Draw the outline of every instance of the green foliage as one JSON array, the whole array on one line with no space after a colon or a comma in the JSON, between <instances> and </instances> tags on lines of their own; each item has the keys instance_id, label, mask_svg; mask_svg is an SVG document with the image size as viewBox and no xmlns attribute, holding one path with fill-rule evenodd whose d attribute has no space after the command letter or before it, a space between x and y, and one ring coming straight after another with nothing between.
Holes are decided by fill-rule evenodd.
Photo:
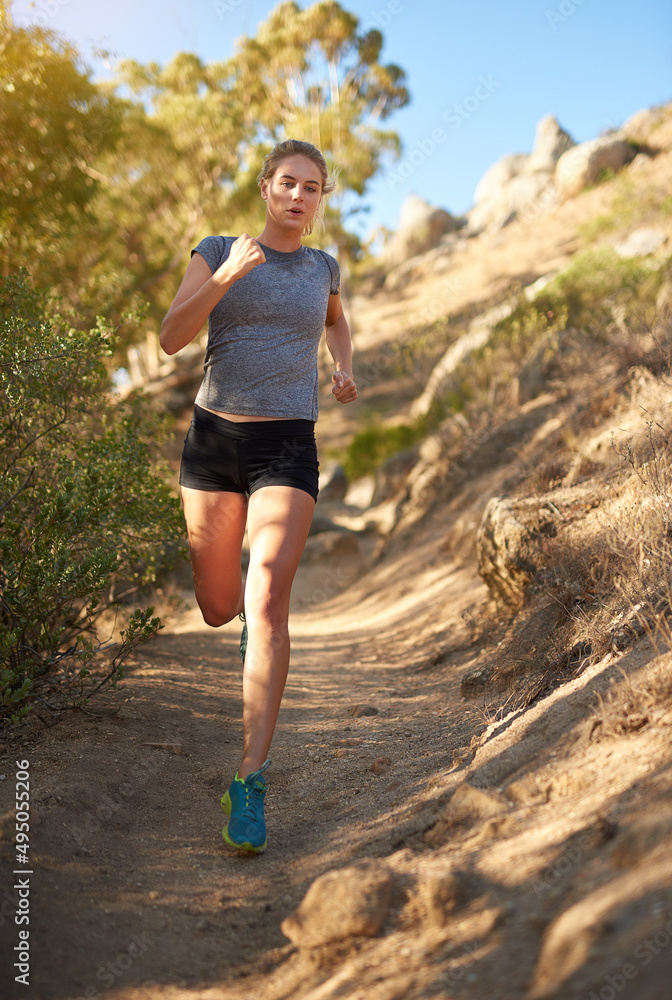
<instances>
[{"instance_id":1,"label":"green foliage","mask_svg":"<svg viewBox=\"0 0 672 1000\"><path fill-rule=\"evenodd\" d=\"M611 321L615 307L622 307L626 316L654 298L662 280L662 273L657 264L652 265L646 259L638 258L622 259L610 247L575 255L566 269L534 299L534 307L556 309L567 307L567 325L595 332L605 329Z\"/></svg>"},{"instance_id":2,"label":"green foliage","mask_svg":"<svg viewBox=\"0 0 672 1000\"><path fill-rule=\"evenodd\" d=\"M81 257L101 252L94 239L91 204L103 180L93 166L118 140L122 105L92 81L90 72L80 65L78 53L67 41L42 28L11 29L8 5L0 4L0 22L4 27L0 54L0 274L24 264L43 286L70 283L79 269Z\"/></svg>"},{"instance_id":3,"label":"green foliage","mask_svg":"<svg viewBox=\"0 0 672 1000\"><path fill-rule=\"evenodd\" d=\"M119 600L114 589L133 594L169 564L184 536L180 511L152 454L164 438L166 425L140 397L121 403L111 392L105 363L115 346L111 330L100 320L95 328L84 332L73 325L73 318L30 285L25 271L0 283L0 530L0 721L24 715L35 698L46 694L56 703L85 699L91 662L102 645L96 632L102 615ZM115 657L117 665L131 647L161 626L149 610L132 616Z\"/></svg>"},{"instance_id":4,"label":"green foliage","mask_svg":"<svg viewBox=\"0 0 672 1000\"><path fill-rule=\"evenodd\" d=\"M418 443L428 433L423 422L412 424L397 424L390 426L373 425L360 430L355 436L348 447L344 462L344 469L348 478L353 480L372 472L393 455Z\"/></svg>"}]
</instances>

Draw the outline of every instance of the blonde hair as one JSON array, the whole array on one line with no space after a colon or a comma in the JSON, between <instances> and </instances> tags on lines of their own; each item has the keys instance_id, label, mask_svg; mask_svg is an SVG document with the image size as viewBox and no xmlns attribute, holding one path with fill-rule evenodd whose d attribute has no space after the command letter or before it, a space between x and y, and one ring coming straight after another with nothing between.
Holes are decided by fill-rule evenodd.
<instances>
[{"instance_id":1,"label":"blonde hair","mask_svg":"<svg viewBox=\"0 0 672 1000\"><path fill-rule=\"evenodd\" d=\"M290 156L301 155L311 160L319 169L322 183L321 190L321 198L315 216L303 229L303 235L311 235L315 220L323 227L324 203L324 197L333 191L336 185L337 174L330 176L324 156L319 149L307 141L294 139L288 139L276 144L272 150L266 156L263 162L262 168L257 178L257 182L260 186L263 179L269 182L282 161Z\"/></svg>"}]
</instances>

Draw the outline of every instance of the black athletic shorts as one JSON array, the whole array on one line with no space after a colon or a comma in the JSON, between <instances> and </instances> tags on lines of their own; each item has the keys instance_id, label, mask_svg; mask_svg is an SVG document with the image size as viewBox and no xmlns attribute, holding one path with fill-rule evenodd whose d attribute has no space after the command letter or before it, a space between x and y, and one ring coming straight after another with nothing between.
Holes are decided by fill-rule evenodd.
<instances>
[{"instance_id":1,"label":"black athletic shorts","mask_svg":"<svg viewBox=\"0 0 672 1000\"><path fill-rule=\"evenodd\" d=\"M192 422L184 442L179 481L185 487L204 491L245 493L250 494L265 486L282 485L301 489L317 500L318 492L318 461L313 421L301 419L253 421L230 421L195 404Z\"/></svg>"}]
</instances>

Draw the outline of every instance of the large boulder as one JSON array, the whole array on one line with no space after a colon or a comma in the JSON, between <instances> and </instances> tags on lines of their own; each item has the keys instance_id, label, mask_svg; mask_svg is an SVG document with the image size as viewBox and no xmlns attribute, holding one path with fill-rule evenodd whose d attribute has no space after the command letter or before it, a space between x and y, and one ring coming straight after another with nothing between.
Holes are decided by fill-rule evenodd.
<instances>
[{"instance_id":1,"label":"large boulder","mask_svg":"<svg viewBox=\"0 0 672 1000\"><path fill-rule=\"evenodd\" d=\"M600 137L577 145L563 154L558 161L554 177L556 185L562 197L569 198L581 192L585 187L598 181L602 172L607 170L618 171L635 157L637 151L618 134Z\"/></svg>"},{"instance_id":2,"label":"large boulder","mask_svg":"<svg viewBox=\"0 0 672 1000\"><path fill-rule=\"evenodd\" d=\"M628 118L619 130L621 136L645 147L651 152L672 149L672 103L663 106L642 109Z\"/></svg>"},{"instance_id":3,"label":"large boulder","mask_svg":"<svg viewBox=\"0 0 672 1000\"><path fill-rule=\"evenodd\" d=\"M496 232L517 218L533 217L540 209L549 209L559 202L557 190L550 173L539 171L532 173L525 172L513 177L502 191L498 199L487 199L477 204L469 216L468 231L473 234L485 231Z\"/></svg>"},{"instance_id":4,"label":"large boulder","mask_svg":"<svg viewBox=\"0 0 672 1000\"><path fill-rule=\"evenodd\" d=\"M486 170L476 187L474 195L474 200L476 205L486 200L501 200L504 191L509 182L524 170L529 158L528 154L521 153L519 154L510 154L502 157Z\"/></svg>"},{"instance_id":5,"label":"large boulder","mask_svg":"<svg viewBox=\"0 0 672 1000\"><path fill-rule=\"evenodd\" d=\"M527 164L526 169L533 172L542 171L553 173L560 157L568 150L576 145L569 133L562 129L554 115L549 114L537 122L534 147Z\"/></svg>"},{"instance_id":6,"label":"large boulder","mask_svg":"<svg viewBox=\"0 0 672 1000\"><path fill-rule=\"evenodd\" d=\"M537 569L537 547L532 543L530 525L538 514L538 501L517 502L500 497L492 497L486 506L477 538L478 560L478 571L496 602L504 606L519 607L522 603L525 589Z\"/></svg>"},{"instance_id":7,"label":"large boulder","mask_svg":"<svg viewBox=\"0 0 672 1000\"><path fill-rule=\"evenodd\" d=\"M409 258L431 249L436 246L444 235L455 230L460 223L450 213L429 203L417 195L409 195L402 204L398 228L386 246L382 255L386 266L390 268L395 267Z\"/></svg>"},{"instance_id":8,"label":"large boulder","mask_svg":"<svg viewBox=\"0 0 672 1000\"><path fill-rule=\"evenodd\" d=\"M575 144L570 135L562 129L553 115L547 115L538 122L533 151L530 155L520 153L504 156L489 168L475 187L475 206L469 214L467 230L468 234L475 235L484 232L497 232L518 217L532 217L540 211L550 209L558 203L559 197L553 178L558 160Z\"/></svg>"}]
</instances>

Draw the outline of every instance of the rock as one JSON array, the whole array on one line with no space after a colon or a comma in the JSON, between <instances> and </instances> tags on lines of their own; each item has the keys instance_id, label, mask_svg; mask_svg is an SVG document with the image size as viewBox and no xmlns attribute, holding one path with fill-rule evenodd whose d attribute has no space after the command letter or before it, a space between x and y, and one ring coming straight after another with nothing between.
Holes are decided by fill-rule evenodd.
<instances>
[{"instance_id":1,"label":"rock","mask_svg":"<svg viewBox=\"0 0 672 1000\"><path fill-rule=\"evenodd\" d=\"M428 927L442 927L446 924L452 913L462 905L466 898L466 889L464 876L458 872L446 872L429 878L419 886L419 895L423 902L426 915L425 922Z\"/></svg>"},{"instance_id":2,"label":"rock","mask_svg":"<svg viewBox=\"0 0 672 1000\"><path fill-rule=\"evenodd\" d=\"M527 1000L550 1000L563 995L559 990L560 985L588 961L593 946L603 930L601 919L602 913L596 914L590 904L590 896L587 902L582 901L568 908L552 921L545 932L534 978L527 996Z\"/></svg>"},{"instance_id":3,"label":"rock","mask_svg":"<svg viewBox=\"0 0 672 1000\"><path fill-rule=\"evenodd\" d=\"M474 201L476 205L486 200L499 201L505 188L512 179L523 171L529 159L528 154L510 154L501 158L486 170L476 187L474 195Z\"/></svg>"},{"instance_id":4,"label":"rock","mask_svg":"<svg viewBox=\"0 0 672 1000\"><path fill-rule=\"evenodd\" d=\"M445 810L444 816L454 822L464 822L476 820L485 820L499 815L509 809L506 801L491 790L486 792L465 782L456 789Z\"/></svg>"},{"instance_id":5,"label":"rock","mask_svg":"<svg viewBox=\"0 0 672 1000\"><path fill-rule=\"evenodd\" d=\"M507 818L501 815L509 811L510 805L504 798L491 790L486 792L465 782L458 787L440 815L437 823L426 832L424 839L428 845L435 848L443 845L455 835L455 829L481 822L481 829L471 835L476 837L480 833L483 841L495 836L500 828L500 824Z\"/></svg>"},{"instance_id":6,"label":"rock","mask_svg":"<svg viewBox=\"0 0 672 1000\"><path fill-rule=\"evenodd\" d=\"M512 802L518 805L527 805L532 802L537 802L541 800L548 801L548 789L540 788L534 775L527 775L510 783L506 788L505 793Z\"/></svg>"},{"instance_id":7,"label":"rock","mask_svg":"<svg viewBox=\"0 0 672 1000\"><path fill-rule=\"evenodd\" d=\"M418 462L419 454L419 448L410 448L393 454L375 473L375 488L371 504L375 506L395 496L403 487L410 472Z\"/></svg>"},{"instance_id":8,"label":"rock","mask_svg":"<svg viewBox=\"0 0 672 1000\"><path fill-rule=\"evenodd\" d=\"M553 173L560 157L569 149L577 145L568 133L561 128L555 116L550 114L543 118L537 123L534 146L525 169L532 171L544 171Z\"/></svg>"},{"instance_id":9,"label":"rock","mask_svg":"<svg viewBox=\"0 0 672 1000\"><path fill-rule=\"evenodd\" d=\"M651 156L644 152L638 153L630 164L628 168L629 173L632 174L638 175L647 169L652 160Z\"/></svg>"},{"instance_id":10,"label":"rock","mask_svg":"<svg viewBox=\"0 0 672 1000\"><path fill-rule=\"evenodd\" d=\"M360 551L359 541L355 533L344 528L331 531L324 531L316 535L309 536L302 557L303 562L317 562L357 555Z\"/></svg>"},{"instance_id":11,"label":"rock","mask_svg":"<svg viewBox=\"0 0 672 1000\"><path fill-rule=\"evenodd\" d=\"M552 208L559 200L557 189L550 173L540 171L536 172L525 172L513 177L496 198L489 198L479 202L469 215L468 232L474 234L485 231L497 232L520 216L532 217L540 211Z\"/></svg>"},{"instance_id":12,"label":"rock","mask_svg":"<svg viewBox=\"0 0 672 1000\"><path fill-rule=\"evenodd\" d=\"M309 531L309 537L327 532L331 532L341 530L328 515L316 511L312 520Z\"/></svg>"},{"instance_id":13,"label":"rock","mask_svg":"<svg viewBox=\"0 0 672 1000\"><path fill-rule=\"evenodd\" d=\"M623 258L646 256L654 253L667 242L668 237L664 231L653 228L642 228L632 231L627 238L615 244L614 248L616 253Z\"/></svg>"},{"instance_id":14,"label":"rock","mask_svg":"<svg viewBox=\"0 0 672 1000\"><path fill-rule=\"evenodd\" d=\"M576 195L587 186L597 182L602 171L609 170L616 172L635 158L636 150L627 142L617 134L597 138L580 144L570 149L561 156L557 164L554 177L555 182L562 197L567 198Z\"/></svg>"},{"instance_id":15,"label":"rock","mask_svg":"<svg viewBox=\"0 0 672 1000\"><path fill-rule=\"evenodd\" d=\"M468 671L463 677L461 681L460 692L462 697L466 699L473 698L481 694L486 688L492 676L494 668L494 664L485 664L476 667Z\"/></svg>"},{"instance_id":16,"label":"rock","mask_svg":"<svg viewBox=\"0 0 672 1000\"><path fill-rule=\"evenodd\" d=\"M477 538L478 562L478 571L496 601L515 608L522 603L525 588L531 579L536 567L532 548L529 543L529 532L509 500L499 497L492 497L486 506Z\"/></svg>"},{"instance_id":17,"label":"rock","mask_svg":"<svg viewBox=\"0 0 672 1000\"><path fill-rule=\"evenodd\" d=\"M375 706L364 704L357 704L350 709L349 713L352 717L357 718L369 716L374 716L379 714L379 709Z\"/></svg>"},{"instance_id":18,"label":"rock","mask_svg":"<svg viewBox=\"0 0 672 1000\"><path fill-rule=\"evenodd\" d=\"M635 113L626 120L620 130L620 134L624 137L638 143L655 145L655 130L664 120L666 111L662 108L645 108Z\"/></svg>"},{"instance_id":19,"label":"rock","mask_svg":"<svg viewBox=\"0 0 672 1000\"><path fill-rule=\"evenodd\" d=\"M538 121L532 154L511 154L502 158L487 170L477 185L474 196L475 206L469 214L467 231L471 236L483 232L496 232L520 216L529 217L555 206L560 199L553 178L556 165L563 154L575 145L571 136L561 128L553 115L549 115Z\"/></svg>"},{"instance_id":20,"label":"rock","mask_svg":"<svg viewBox=\"0 0 672 1000\"><path fill-rule=\"evenodd\" d=\"M444 234L454 231L458 225L458 221L448 212L429 203L416 195L409 195L402 204L398 228L384 249L382 255L385 265L389 268L395 267L415 255L435 247Z\"/></svg>"},{"instance_id":21,"label":"rock","mask_svg":"<svg viewBox=\"0 0 672 1000\"><path fill-rule=\"evenodd\" d=\"M346 474L342 466L336 462L329 462L320 470L320 489L318 502L328 502L341 500L345 497L348 487L348 482Z\"/></svg>"},{"instance_id":22,"label":"rock","mask_svg":"<svg viewBox=\"0 0 672 1000\"><path fill-rule=\"evenodd\" d=\"M371 506L376 484L375 476L371 474L362 477L354 481L349 487L344 500L346 505L357 507L361 509L365 509Z\"/></svg>"},{"instance_id":23,"label":"rock","mask_svg":"<svg viewBox=\"0 0 672 1000\"><path fill-rule=\"evenodd\" d=\"M297 948L312 948L333 942L361 936L373 937L379 933L388 911L393 883L393 874L385 865L377 861L366 860L344 869L327 872L313 882L295 913L285 919L281 925L282 932Z\"/></svg>"},{"instance_id":24,"label":"rock","mask_svg":"<svg viewBox=\"0 0 672 1000\"><path fill-rule=\"evenodd\" d=\"M392 760L388 757L382 757L374 761L370 767L371 772L378 776L385 774L392 766Z\"/></svg>"},{"instance_id":25,"label":"rock","mask_svg":"<svg viewBox=\"0 0 672 1000\"><path fill-rule=\"evenodd\" d=\"M446 478L449 468L449 462L445 458L434 462L418 462L412 469L407 478L405 495L397 506L395 517L399 522L402 518L406 526L418 520L429 508L436 498L438 493Z\"/></svg>"}]
</instances>

